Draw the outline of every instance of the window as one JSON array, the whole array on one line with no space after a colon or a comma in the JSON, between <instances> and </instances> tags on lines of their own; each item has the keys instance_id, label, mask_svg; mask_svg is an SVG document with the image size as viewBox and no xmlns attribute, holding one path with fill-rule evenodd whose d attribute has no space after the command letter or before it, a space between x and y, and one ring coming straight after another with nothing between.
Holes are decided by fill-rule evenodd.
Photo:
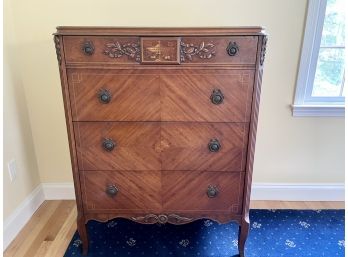
<instances>
[{"instance_id":1,"label":"window","mask_svg":"<svg viewBox=\"0 0 348 257\"><path fill-rule=\"evenodd\" d=\"M345 10L344 5L345 0L309 0L306 27L301 55L295 100L293 107L293 116L344 116L345 86Z\"/></svg>"}]
</instances>

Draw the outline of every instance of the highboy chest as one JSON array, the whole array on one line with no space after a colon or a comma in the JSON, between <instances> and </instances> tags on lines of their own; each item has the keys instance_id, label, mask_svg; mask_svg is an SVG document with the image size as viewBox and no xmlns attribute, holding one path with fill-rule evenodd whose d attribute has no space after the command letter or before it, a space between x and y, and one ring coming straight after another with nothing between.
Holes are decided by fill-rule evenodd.
<instances>
[{"instance_id":1,"label":"highboy chest","mask_svg":"<svg viewBox=\"0 0 348 257\"><path fill-rule=\"evenodd\" d=\"M158 223L184 224L202 218L207 218L223 223L235 220L239 225L239 255L244 257L244 247L249 228L249 205L261 83L267 38L261 27L215 28L122 28L100 27L58 27L54 39L59 66L70 149L78 213L77 221L79 234L83 243L83 253L88 254L88 233L85 224L90 220L106 221L118 217L127 218L136 222L149 224Z\"/></svg>"}]
</instances>

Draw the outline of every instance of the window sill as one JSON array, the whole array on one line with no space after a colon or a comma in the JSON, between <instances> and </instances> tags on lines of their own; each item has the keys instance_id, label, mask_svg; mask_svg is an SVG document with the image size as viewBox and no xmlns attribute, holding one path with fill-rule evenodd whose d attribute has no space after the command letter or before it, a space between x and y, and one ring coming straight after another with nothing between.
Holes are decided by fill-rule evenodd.
<instances>
[{"instance_id":1,"label":"window sill","mask_svg":"<svg viewBox=\"0 0 348 257\"><path fill-rule=\"evenodd\" d=\"M344 117L345 115L345 109L344 105L292 105L292 110L293 116L298 117Z\"/></svg>"}]
</instances>

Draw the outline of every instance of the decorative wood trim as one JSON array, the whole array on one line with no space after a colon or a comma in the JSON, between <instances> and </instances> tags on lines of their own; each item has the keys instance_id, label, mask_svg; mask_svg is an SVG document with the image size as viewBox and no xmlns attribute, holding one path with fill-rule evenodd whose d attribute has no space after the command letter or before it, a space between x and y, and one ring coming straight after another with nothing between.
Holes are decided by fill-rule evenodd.
<instances>
[{"instance_id":1,"label":"decorative wood trim","mask_svg":"<svg viewBox=\"0 0 348 257\"><path fill-rule=\"evenodd\" d=\"M215 45L211 43L207 43L207 44L203 41L201 42L199 46L191 43L186 43L182 41L180 43L180 58L182 62L188 61L192 61L193 57L196 56L202 59L210 59L214 56L216 52Z\"/></svg>"},{"instance_id":2,"label":"decorative wood trim","mask_svg":"<svg viewBox=\"0 0 348 257\"><path fill-rule=\"evenodd\" d=\"M258 120L259 106L261 90L262 79L263 71L263 67L260 60L261 58L261 52L262 48L266 49L267 40L264 40L265 35L263 36L259 36L258 50L257 65L254 80L254 89L252 103L252 107L250 119L249 132L248 146L247 153L247 163L246 170L244 195L243 204L243 215L244 218L248 223L249 217L250 200L253 168L254 158L256 138Z\"/></svg>"},{"instance_id":3,"label":"decorative wood trim","mask_svg":"<svg viewBox=\"0 0 348 257\"><path fill-rule=\"evenodd\" d=\"M55 34L64 35L89 35L87 36L96 35L115 35L124 36L122 35L147 36L149 35L154 36L183 36L187 35L192 36L208 36L206 35L215 36L244 35L264 35L264 28L259 26L251 27L246 26L242 27L228 27L206 28L195 28L185 27L169 28L139 27L135 28L127 27L108 27L66 26L59 26Z\"/></svg>"},{"instance_id":4,"label":"decorative wood trim","mask_svg":"<svg viewBox=\"0 0 348 257\"><path fill-rule=\"evenodd\" d=\"M54 39L55 46L57 58L59 66L61 66L62 61L61 50L60 42L60 38L57 34L56 36L55 34Z\"/></svg>"},{"instance_id":5,"label":"decorative wood trim","mask_svg":"<svg viewBox=\"0 0 348 257\"><path fill-rule=\"evenodd\" d=\"M148 214L148 215L136 217L131 217L132 220L138 222L149 224L158 223L163 224L167 223L176 224L180 224L187 223L193 220L193 218L184 217L174 214L168 214L170 215L162 214L157 215L153 214Z\"/></svg>"},{"instance_id":6,"label":"decorative wood trim","mask_svg":"<svg viewBox=\"0 0 348 257\"><path fill-rule=\"evenodd\" d=\"M119 58L124 56L128 56L128 58L133 59L135 59L136 62L140 62L140 43L130 43L122 44L117 41L109 43L108 43L104 46L106 47L103 52L103 53L111 58Z\"/></svg>"},{"instance_id":7,"label":"decorative wood trim","mask_svg":"<svg viewBox=\"0 0 348 257\"><path fill-rule=\"evenodd\" d=\"M74 180L74 187L76 198L77 210L79 216L84 214L83 208L81 188L80 179L80 175L78 169L76 144L74 135L74 131L72 119L71 105L66 67L65 65L64 52L64 45L62 41L63 37L59 35L60 39L59 41L60 43L60 48L62 59L60 77L61 82L62 92L64 103L65 116L68 136L71 163L72 167L72 172Z\"/></svg>"},{"instance_id":8,"label":"decorative wood trim","mask_svg":"<svg viewBox=\"0 0 348 257\"><path fill-rule=\"evenodd\" d=\"M262 67L264 62L266 51L266 47L268 39L267 36L263 36L261 49L260 64Z\"/></svg>"},{"instance_id":9,"label":"decorative wood trim","mask_svg":"<svg viewBox=\"0 0 348 257\"><path fill-rule=\"evenodd\" d=\"M141 62L145 64L180 64L180 37L141 37Z\"/></svg>"}]
</instances>

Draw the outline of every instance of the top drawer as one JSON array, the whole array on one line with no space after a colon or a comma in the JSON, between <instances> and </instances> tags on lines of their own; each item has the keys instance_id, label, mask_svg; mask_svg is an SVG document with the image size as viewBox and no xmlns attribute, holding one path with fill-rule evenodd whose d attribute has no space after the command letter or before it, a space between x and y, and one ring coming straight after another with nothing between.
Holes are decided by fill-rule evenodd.
<instances>
[{"instance_id":1,"label":"top drawer","mask_svg":"<svg viewBox=\"0 0 348 257\"><path fill-rule=\"evenodd\" d=\"M154 60L151 64L179 64L183 65L190 64L219 64L254 65L256 61L256 57L258 36L239 36L217 37L162 37L156 38L142 37L98 36L63 36L66 63L70 64L89 63L126 64L140 64L145 63L146 56ZM153 53L147 56L149 51Z\"/></svg>"}]
</instances>

